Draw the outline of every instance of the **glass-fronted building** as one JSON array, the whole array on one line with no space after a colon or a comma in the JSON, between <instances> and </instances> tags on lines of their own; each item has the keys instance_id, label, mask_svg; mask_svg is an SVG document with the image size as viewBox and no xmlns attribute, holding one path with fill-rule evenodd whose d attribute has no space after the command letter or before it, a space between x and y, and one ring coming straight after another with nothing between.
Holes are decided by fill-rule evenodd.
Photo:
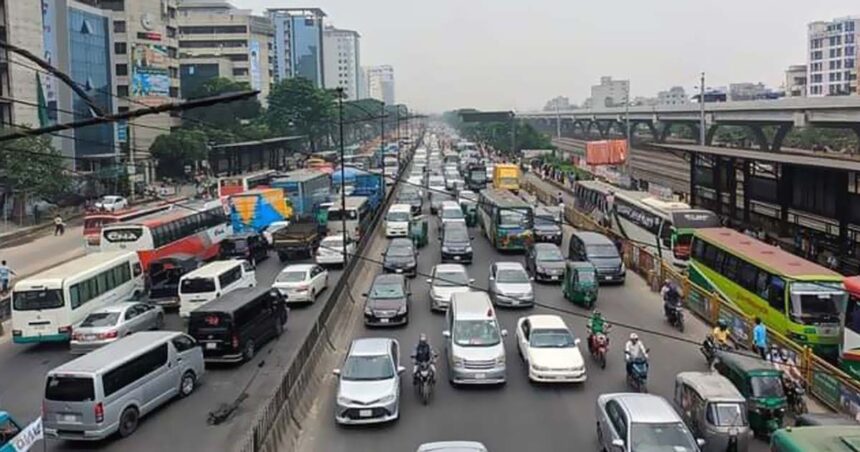
<instances>
[{"instance_id":1,"label":"glass-fronted building","mask_svg":"<svg viewBox=\"0 0 860 452\"><path fill-rule=\"evenodd\" d=\"M295 77L301 77L309 80L319 87L324 87L323 32L323 22L325 14L322 10L314 8L286 8L284 9L269 9L268 14L274 25L274 69L275 77L278 81Z\"/></svg>"}]
</instances>

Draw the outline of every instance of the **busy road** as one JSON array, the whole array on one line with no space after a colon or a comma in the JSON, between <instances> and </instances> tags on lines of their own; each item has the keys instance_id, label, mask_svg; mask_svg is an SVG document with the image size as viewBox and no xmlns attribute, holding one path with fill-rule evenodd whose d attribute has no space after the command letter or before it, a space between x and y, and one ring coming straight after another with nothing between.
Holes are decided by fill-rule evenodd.
<instances>
[{"instance_id":1,"label":"busy road","mask_svg":"<svg viewBox=\"0 0 860 452\"><path fill-rule=\"evenodd\" d=\"M361 325L348 333L353 337L392 337L400 342L404 358L400 364L408 369L403 375L399 421L373 426L341 427L334 422L336 378L330 375L317 395L313 417L305 423L300 451L414 451L420 444L433 441L461 440L480 441L491 451L525 451L598 450L595 427L595 403L599 394L630 391L624 377L623 346L632 329L617 325L611 331L607 368L602 370L592 362L585 348L587 311L564 299L557 284L534 283L537 306L523 310L497 308L501 325L509 332L504 341L507 358L507 383L501 386L453 387L447 382L442 333L444 315L429 311L429 286L425 281L434 265L441 260L435 225L436 218L431 218L429 245L420 250L418 276L410 281L412 296L408 326L395 329L370 329ZM633 326L650 351L651 368L648 378L648 390L671 401L675 374L689 370L704 371L708 369L697 346L647 333L651 330L678 335L665 321L659 296L649 290L644 281L632 272L628 272L626 284L618 286L601 286L596 306L610 322ZM514 333L518 317L537 313L561 315L576 337L582 339L581 347L585 356L588 380L580 384L535 384L528 381L526 368L517 354ZM427 333L433 347L440 355L435 393L428 406L422 406L411 385L411 365L407 352L414 348L420 333ZM522 254L503 254L496 251L477 228L472 228L474 263L468 266L469 276L475 279L473 290L488 287L488 267L495 261L523 261ZM706 325L691 318L682 337L695 341L707 335ZM572 228L566 227L562 249L566 250ZM753 444L752 451L767 450L766 443L758 441ZM363 290L371 281L360 281Z\"/></svg>"}]
</instances>

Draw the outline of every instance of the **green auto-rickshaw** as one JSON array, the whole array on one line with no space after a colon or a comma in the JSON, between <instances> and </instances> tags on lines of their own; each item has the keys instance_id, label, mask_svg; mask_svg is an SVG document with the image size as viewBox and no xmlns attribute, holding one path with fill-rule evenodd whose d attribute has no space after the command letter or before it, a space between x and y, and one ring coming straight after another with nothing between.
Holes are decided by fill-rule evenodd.
<instances>
[{"instance_id":1,"label":"green auto-rickshaw","mask_svg":"<svg viewBox=\"0 0 860 452\"><path fill-rule=\"evenodd\" d=\"M783 390L783 373L770 362L763 360L757 356L742 354L736 351L717 351L716 356L715 369L721 374L730 380L747 400L749 423L754 433L758 436L765 437L782 427L787 400Z\"/></svg>"},{"instance_id":2,"label":"green auto-rickshaw","mask_svg":"<svg viewBox=\"0 0 860 452\"><path fill-rule=\"evenodd\" d=\"M464 215L467 227L473 227L477 225L477 205L474 201L468 200L461 200L460 205Z\"/></svg>"},{"instance_id":3,"label":"green auto-rickshaw","mask_svg":"<svg viewBox=\"0 0 860 452\"><path fill-rule=\"evenodd\" d=\"M428 241L428 223L426 219L423 215L419 215L413 217L410 223L410 236L417 249L427 245Z\"/></svg>"},{"instance_id":4,"label":"green auto-rickshaw","mask_svg":"<svg viewBox=\"0 0 860 452\"><path fill-rule=\"evenodd\" d=\"M564 276L562 283L562 291L565 298L571 301L575 304L591 309L597 301L598 292L597 271L593 264L585 261L575 262L569 261L566 263Z\"/></svg>"}]
</instances>

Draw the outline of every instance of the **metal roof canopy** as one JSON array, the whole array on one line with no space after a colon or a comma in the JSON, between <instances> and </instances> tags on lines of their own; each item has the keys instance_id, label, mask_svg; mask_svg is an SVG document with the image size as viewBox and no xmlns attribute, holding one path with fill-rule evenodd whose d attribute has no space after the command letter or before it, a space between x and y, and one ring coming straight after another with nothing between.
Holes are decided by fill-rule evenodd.
<instances>
[{"instance_id":1,"label":"metal roof canopy","mask_svg":"<svg viewBox=\"0 0 860 452\"><path fill-rule=\"evenodd\" d=\"M702 154L733 158L811 167L843 171L860 171L860 160L842 159L782 152L771 152L710 146L666 144L652 143L651 145L668 150L688 152L696 154Z\"/></svg>"},{"instance_id":2,"label":"metal roof canopy","mask_svg":"<svg viewBox=\"0 0 860 452\"><path fill-rule=\"evenodd\" d=\"M233 143L224 144L212 146L211 149L215 150L236 148L263 145L272 145L290 142L291 141L298 141L307 137L304 135L297 135L295 136L287 136L271 138L266 139Z\"/></svg>"}]
</instances>

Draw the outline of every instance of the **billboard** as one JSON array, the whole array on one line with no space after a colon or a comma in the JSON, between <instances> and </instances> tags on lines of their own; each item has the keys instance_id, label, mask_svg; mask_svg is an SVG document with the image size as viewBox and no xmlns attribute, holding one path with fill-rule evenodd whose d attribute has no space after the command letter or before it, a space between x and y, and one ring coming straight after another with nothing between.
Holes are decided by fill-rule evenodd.
<instances>
[{"instance_id":1,"label":"billboard","mask_svg":"<svg viewBox=\"0 0 860 452\"><path fill-rule=\"evenodd\" d=\"M251 87L254 90L260 90L262 87L262 81L260 65L260 42L256 40L252 40L249 45L249 68Z\"/></svg>"},{"instance_id":2,"label":"billboard","mask_svg":"<svg viewBox=\"0 0 860 452\"><path fill-rule=\"evenodd\" d=\"M55 32L56 14L56 7L53 0L41 0L43 37L43 44L44 52L42 56L44 61L54 66L59 62L56 60L57 50L57 37ZM45 118L40 118L41 122L40 126L47 126L48 124L56 122L57 116L56 112L57 104L57 79L53 76L49 74L41 74L40 79L41 87L44 98L44 105L40 105L46 114Z\"/></svg>"},{"instance_id":3,"label":"billboard","mask_svg":"<svg viewBox=\"0 0 860 452\"><path fill-rule=\"evenodd\" d=\"M132 83L131 96L142 97L141 102L148 105L158 105L167 101L170 93L170 80L167 65L167 47L159 44L144 44L140 43L134 45L132 55Z\"/></svg>"}]
</instances>

